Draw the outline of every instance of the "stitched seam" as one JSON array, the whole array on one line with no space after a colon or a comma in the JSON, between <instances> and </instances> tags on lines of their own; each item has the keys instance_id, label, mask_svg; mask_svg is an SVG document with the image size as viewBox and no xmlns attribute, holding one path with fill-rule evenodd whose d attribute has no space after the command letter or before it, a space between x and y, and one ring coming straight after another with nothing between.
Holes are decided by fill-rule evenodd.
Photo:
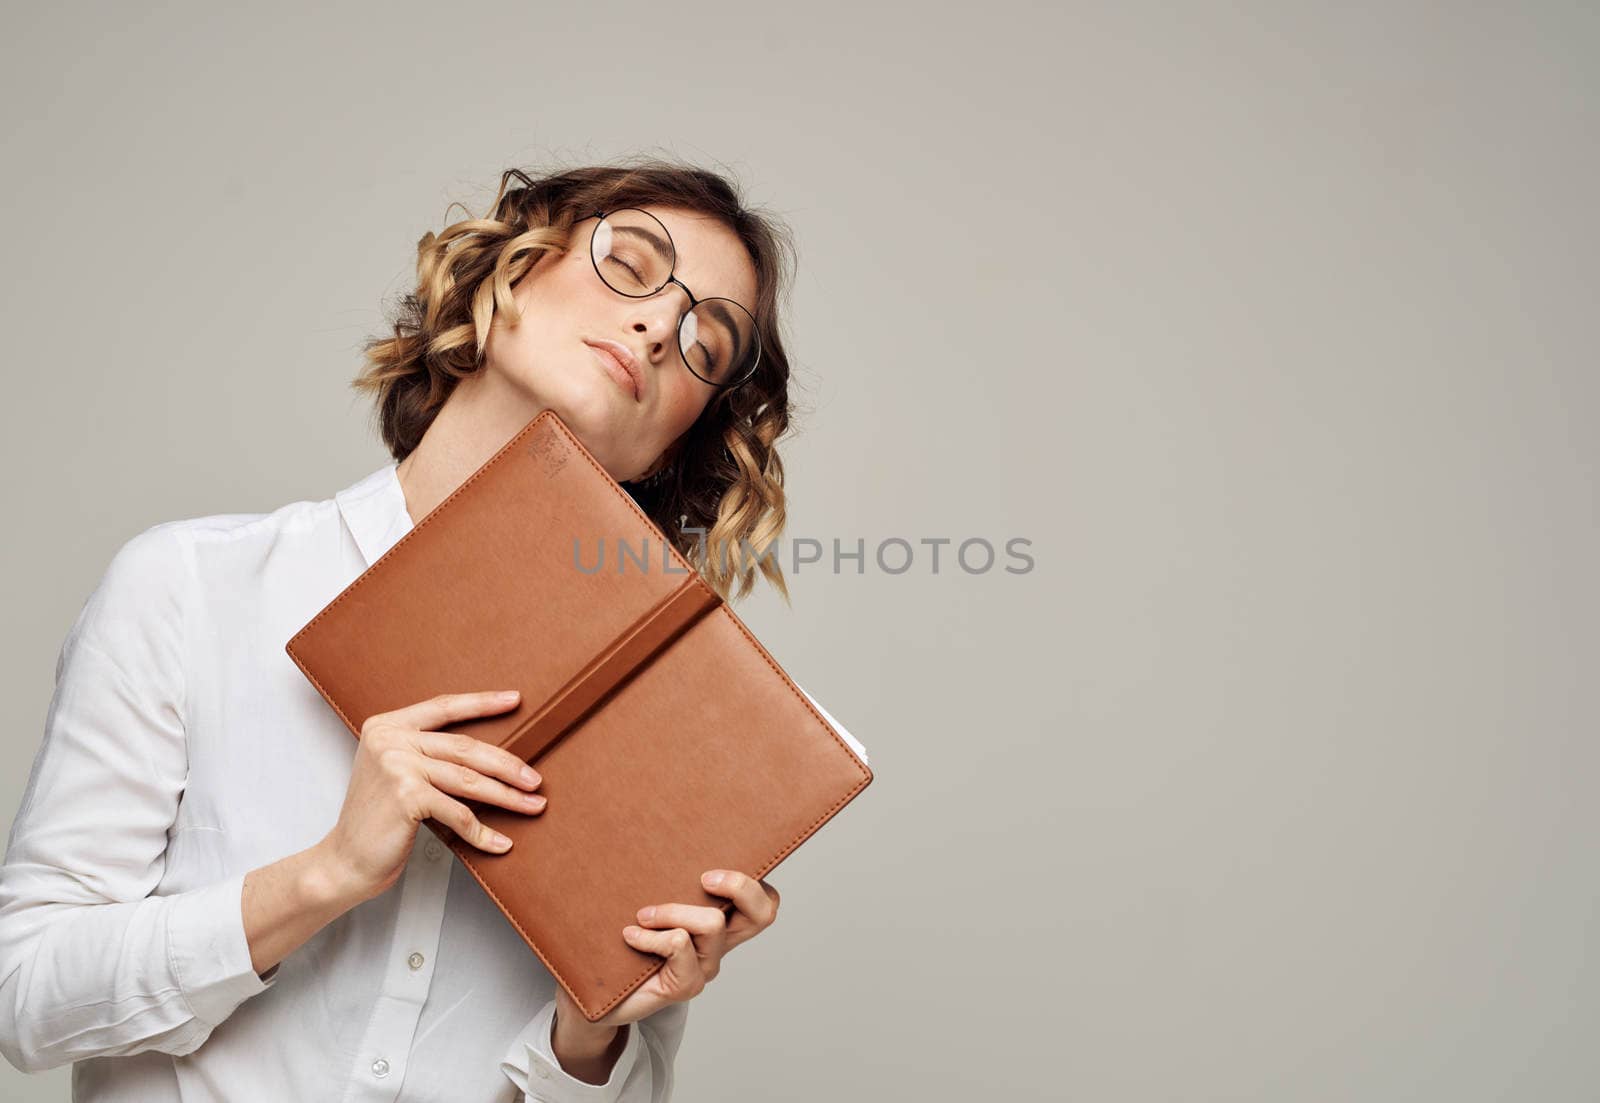
<instances>
[{"instance_id":1,"label":"stitched seam","mask_svg":"<svg viewBox=\"0 0 1600 1103\"><path fill-rule=\"evenodd\" d=\"M190 691L193 680L193 642L196 638L195 627L195 607L200 585L199 571L192 542L180 528L176 533L182 556L190 578L182 593L183 605L182 616L183 632L180 647L183 675L178 706L180 723L185 733L185 752L186 768L188 756L187 734L191 725L190 714Z\"/></svg>"},{"instance_id":2,"label":"stitched seam","mask_svg":"<svg viewBox=\"0 0 1600 1103\"><path fill-rule=\"evenodd\" d=\"M540 414L398 541L287 642L285 649L302 672L330 705L349 730L359 738L359 727L354 724L295 652L296 641L309 634L316 624L372 577L397 551L436 517L446 505L468 489L480 476L513 452L517 444L536 429L551 412L545 411ZM549 417L552 428L560 431L581 457L603 476L608 486L656 536L662 534L631 498L621 490L558 418ZM715 597L701 574L685 561L674 546L662 539L670 554L708 595Z\"/></svg>"},{"instance_id":3,"label":"stitched seam","mask_svg":"<svg viewBox=\"0 0 1600 1103\"><path fill-rule=\"evenodd\" d=\"M757 879L765 877L778 863L811 835L870 782L872 775L810 703L793 686L791 681L785 677L785 682L791 692L832 736L835 743L862 775L861 779L827 810L762 865L755 874ZM449 843L480 885L506 913L499 897L485 881L474 861L476 850L461 839L459 850L455 843ZM649 966L625 985L619 994L601 1008L595 1018L601 1017L634 990L638 984L665 965L664 959ZM723 603L720 607L758 651L772 669L782 677L782 671L737 616ZM505 915L525 941L571 993L571 987L518 921ZM574 1000L584 1007L582 1000Z\"/></svg>"},{"instance_id":4,"label":"stitched seam","mask_svg":"<svg viewBox=\"0 0 1600 1103\"><path fill-rule=\"evenodd\" d=\"M479 477L514 451L514 447L535 429L549 412L541 413L382 556L362 575L285 645L291 657L351 731L359 737L359 730L292 650L295 642L378 570L407 541L436 517L446 505L468 489ZM738 617L719 599L717 608L728 616L771 668L783 678L788 689L814 717L861 775L861 779L821 816L769 859L754 876L761 878L870 782L871 772L792 683ZM451 830L449 839L440 834L431 818L425 821L459 858L529 946L571 995L574 989L519 922L511 917L497 893L484 879L473 858L477 851ZM659 530L631 497L621 490L559 419L551 418L552 428L561 432L584 460L605 478L606 484L654 534L661 535ZM592 1017L600 1018L666 963L664 959L648 966ZM687 563L669 541L663 541L671 556L693 576L691 580L714 596L702 574ZM574 995L574 999L587 1015L590 1009Z\"/></svg>"},{"instance_id":5,"label":"stitched seam","mask_svg":"<svg viewBox=\"0 0 1600 1103\"><path fill-rule=\"evenodd\" d=\"M513 452L518 443L536 429L549 412L542 413L508 442L490 459L372 564L368 570L348 587L291 639L290 644L306 633L388 562L398 549L424 528L452 501L467 490L478 478ZM660 531L632 499L621 489L559 420L551 417L551 424L554 429L559 429L582 458L604 477L612 490L655 535L660 536ZM704 579L669 542L664 540L664 544L673 558L705 587Z\"/></svg>"},{"instance_id":6,"label":"stitched seam","mask_svg":"<svg viewBox=\"0 0 1600 1103\"><path fill-rule=\"evenodd\" d=\"M151 1000L174 995L182 997L182 988L170 986L113 999L94 999L55 1009L39 1016L38 1020L41 1024L52 1025L81 1011L91 1008L112 1008L142 1000Z\"/></svg>"},{"instance_id":7,"label":"stitched seam","mask_svg":"<svg viewBox=\"0 0 1600 1103\"><path fill-rule=\"evenodd\" d=\"M186 982L173 954L171 927L172 910L168 909L163 926L165 950L169 968L178 982L177 991L184 1006L188 1009L191 1019L208 1027L212 1026L196 1012L190 1000Z\"/></svg>"}]
</instances>

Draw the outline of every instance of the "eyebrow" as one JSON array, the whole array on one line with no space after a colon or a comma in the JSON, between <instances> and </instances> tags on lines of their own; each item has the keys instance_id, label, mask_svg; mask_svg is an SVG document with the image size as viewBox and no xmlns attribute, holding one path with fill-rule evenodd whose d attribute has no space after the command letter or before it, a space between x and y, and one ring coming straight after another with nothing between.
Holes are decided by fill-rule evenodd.
<instances>
[{"instance_id":1,"label":"eyebrow","mask_svg":"<svg viewBox=\"0 0 1600 1103\"><path fill-rule=\"evenodd\" d=\"M740 364L744 345L740 330L732 314L722 302L713 300L705 303L706 308L717 316L734 338L734 346L730 359L730 366Z\"/></svg>"},{"instance_id":2,"label":"eyebrow","mask_svg":"<svg viewBox=\"0 0 1600 1103\"><path fill-rule=\"evenodd\" d=\"M719 302L703 300L708 308L734 337L734 348L731 354L731 363L738 364L744 350L744 345L736 320L729 310ZM661 260L675 268L675 257L667 242L646 228L634 226L618 226L616 232L632 235L644 239ZM721 296L713 296L713 300Z\"/></svg>"},{"instance_id":3,"label":"eyebrow","mask_svg":"<svg viewBox=\"0 0 1600 1103\"><path fill-rule=\"evenodd\" d=\"M661 260L669 264L673 264L675 260L673 253L663 239L649 230L641 227L627 226L618 226L615 231L620 233L634 235L644 239Z\"/></svg>"}]
</instances>

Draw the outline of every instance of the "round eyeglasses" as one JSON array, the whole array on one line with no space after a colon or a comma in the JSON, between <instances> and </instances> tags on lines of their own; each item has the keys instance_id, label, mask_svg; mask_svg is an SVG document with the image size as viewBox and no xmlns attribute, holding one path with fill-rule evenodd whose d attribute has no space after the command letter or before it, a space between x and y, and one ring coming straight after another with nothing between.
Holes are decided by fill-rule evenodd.
<instances>
[{"instance_id":1,"label":"round eyeglasses","mask_svg":"<svg viewBox=\"0 0 1600 1103\"><path fill-rule=\"evenodd\" d=\"M740 385L754 374L760 358L760 341L754 317L744 307L730 299L715 297L699 300L674 276L676 249L665 226L651 214L638 208L624 208L609 212L596 212L592 217L598 220L591 234L590 254L595 270L607 287L629 298L647 298L657 293L671 283L683 289L691 307L678 318L677 339L680 354L693 375L714 386L725 388Z\"/></svg>"}]
</instances>

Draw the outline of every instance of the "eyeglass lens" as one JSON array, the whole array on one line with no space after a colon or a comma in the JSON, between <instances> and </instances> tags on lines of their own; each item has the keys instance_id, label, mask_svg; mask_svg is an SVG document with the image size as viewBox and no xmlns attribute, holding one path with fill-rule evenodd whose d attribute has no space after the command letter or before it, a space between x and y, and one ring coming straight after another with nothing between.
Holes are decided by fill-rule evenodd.
<instances>
[{"instance_id":1,"label":"eyeglass lens","mask_svg":"<svg viewBox=\"0 0 1600 1103\"><path fill-rule=\"evenodd\" d=\"M675 266L675 250L672 239L660 221L648 213L631 207L607 214L595 227L591 240L591 259L602 280L616 292L631 297L649 297L667 285ZM740 305L726 298L701 299L679 322L678 337L679 349L692 372L709 383L726 386L741 381L754 371L759 355L759 341L753 316Z\"/></svg>"}]
</instances>

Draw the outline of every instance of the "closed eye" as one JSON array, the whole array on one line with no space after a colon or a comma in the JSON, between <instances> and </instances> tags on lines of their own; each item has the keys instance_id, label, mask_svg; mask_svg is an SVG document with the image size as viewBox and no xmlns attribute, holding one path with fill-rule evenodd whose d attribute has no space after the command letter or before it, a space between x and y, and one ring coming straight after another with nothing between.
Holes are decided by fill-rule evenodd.
<instances>
[{"instance_id":1,"label":"closed eye","mask_svg":"<svg viewBox=\"0 0 1600 1103\"><path fill-rule=\"evenodd\" d=\"M605 259L627 270L633 276L635 280L642 284L644 282L641 275L633 266L628 264L616 256L612 256Z\"/></svg>"}]
</instances>

